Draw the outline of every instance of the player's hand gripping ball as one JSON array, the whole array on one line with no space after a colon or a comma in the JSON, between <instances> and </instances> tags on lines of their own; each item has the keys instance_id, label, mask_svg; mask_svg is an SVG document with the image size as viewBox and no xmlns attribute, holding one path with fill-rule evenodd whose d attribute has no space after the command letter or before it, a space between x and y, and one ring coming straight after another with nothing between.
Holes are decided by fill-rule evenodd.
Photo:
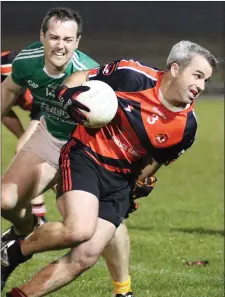
<instances>
[{"instance_id":1,"label":"player's hand gripping ball","mask_svg":"<svg viewBox=\"0 0 225 297\"><path fill-rule=\"evenodd\" d=\"M115 115L117 111L118 105L118 100L116 95L112 88L107 84L101 81L95 80L85 82L82 86L71 88L66 87L68 86L60 86L56 91L56 96L64 109L66 110L74 121L82 124L87 127L94 128L99 128L111 122Z\"/></svg>"}]
</instances>

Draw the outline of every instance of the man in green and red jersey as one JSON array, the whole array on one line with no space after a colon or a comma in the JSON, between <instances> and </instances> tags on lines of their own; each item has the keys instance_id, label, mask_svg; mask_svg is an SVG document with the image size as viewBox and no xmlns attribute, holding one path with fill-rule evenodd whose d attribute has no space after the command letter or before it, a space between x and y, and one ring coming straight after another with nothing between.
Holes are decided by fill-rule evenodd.
<instances>
[{"instance_id":1,"label":"man in green and red jersey","mask_svg":"<svg viewBox=\"0 0 225 297\"><path fill-rule=\"evenodd\" d=\"M45 267L23 286L14 289L6 296L40 297L57 290L74 280L85 271L94 265L120 225L130 206L132 189L137 178L142 187L146 178L153 175L163 164L168 165L193 145L197 128L197 123L193 109L194 101L205 88L206 83L217 66L217 60L208 50L190 41L181 41L173 46L167 60L165 72L144 65L136 61L130 60L119 60L89 71L78 72L71 75L57 91L58 100L73 117L80 123L71 138L61 150L60 163L61 174L58 186L58 198L57 203L64 221L43 225L22 242L11 242L2 255L12 270L36 253L57 249L72 248L69 253ZM97 79L107 83L115 90L119 103L119 107L116 115L112 122L99 129L84 128L83 124L86 118L76 100L77 94L88 89L81 84L88 79Z\"/></svg>"}]
</instances>

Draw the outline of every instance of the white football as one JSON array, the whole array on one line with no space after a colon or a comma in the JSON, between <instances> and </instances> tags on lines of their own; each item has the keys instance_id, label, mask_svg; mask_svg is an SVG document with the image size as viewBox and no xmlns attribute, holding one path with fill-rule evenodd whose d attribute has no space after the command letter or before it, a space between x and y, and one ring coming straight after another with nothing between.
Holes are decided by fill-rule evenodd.
<instances>
[{"instance_id":1,"label":"white football","mask_svg":"<svg viewBox=\"0 0 225 297\"><path fill-rule=\"evenodd\" d=\"M87 115L87 120L84 124L84 126L92 128L99 128L109 123L114 117L117 111L118 105L118 100L116 95L113 89L107 84L101 81L97 80L91 80L82 84L91 88L89 90L81 93L77 96L76 100L88 107L91 110L88 112L81 110L83 114Z\"/></svg>"}]
</instances>

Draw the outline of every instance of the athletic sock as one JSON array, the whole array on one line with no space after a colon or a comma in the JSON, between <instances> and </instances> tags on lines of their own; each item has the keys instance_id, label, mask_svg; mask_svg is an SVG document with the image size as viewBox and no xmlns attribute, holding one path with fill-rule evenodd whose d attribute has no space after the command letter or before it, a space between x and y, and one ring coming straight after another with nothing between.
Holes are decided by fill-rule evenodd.
<instances>
[{"instance_id":1,"label":"athletic sock","mask_svg":"<svg viewBox=\"0 0 225 297\"><path fill-rule=\"evenodd\" d=\"M36 216L43 217L46 215L46 207L45 203L40 203L38 204L32 204L32 213L36 215Z\"/></svg>"},{"instance_id":2,"label":"athletic sock","mask_svg":"<svg viewBox=\"0 0 225 297\"><path fill-rule=\"evenodd\" d=\"M7 297L27 297L27 295L18 288L14 288L9 292L11 293L7 293L6 296Z\"/></svg>"},{"instance_id":3,"label":"athletic sock","mask_svg":"<svg viewBox=\"0 0 225 297\"><path fill-rule=\"evenodd\" d=\"M121 282L113 281L114 291L115 296L117 294L123 294L123 295L127 294L127 293L132 291L131 288L131 280L130 275L128 279L128 280L124 282Z\"/></svg>"}]
</instances>

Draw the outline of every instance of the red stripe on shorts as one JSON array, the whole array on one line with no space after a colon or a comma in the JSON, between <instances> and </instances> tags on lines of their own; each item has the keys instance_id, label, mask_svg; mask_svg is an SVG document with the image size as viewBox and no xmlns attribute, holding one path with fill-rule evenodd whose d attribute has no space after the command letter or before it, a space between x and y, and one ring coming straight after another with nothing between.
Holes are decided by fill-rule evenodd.
<instances>
[{"instance_id":1,"label":"red stripe on shorts","mask_svg":"<svg viewBox=\"0 0 225 297\"><path fill-rule=\"evenodd\" d=\"M76 143L73 139L69 141L65 147L64 146L61 152L61 160L62 164L61 164L63 183L62 182L63 189L63 193L67 192L72 190L72 186L71 171L70 165L69 154L71 150L71 147Z\"/></svg>"}]
</instances>

